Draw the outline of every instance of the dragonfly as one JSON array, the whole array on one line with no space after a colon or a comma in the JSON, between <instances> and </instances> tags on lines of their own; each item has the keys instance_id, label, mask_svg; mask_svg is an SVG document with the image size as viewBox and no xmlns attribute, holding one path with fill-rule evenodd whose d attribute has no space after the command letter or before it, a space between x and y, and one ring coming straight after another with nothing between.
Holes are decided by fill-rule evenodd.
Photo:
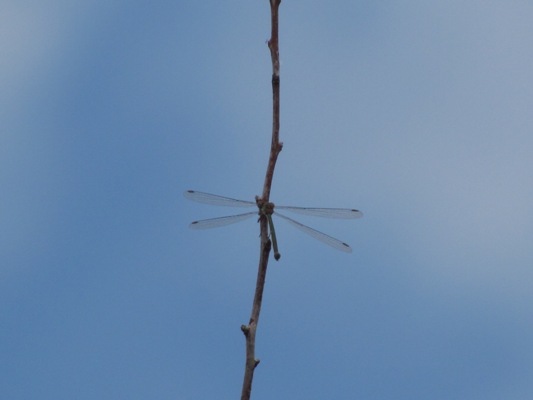
<instances>
[{"instance_id":1,"label":"dragonfly","mask_svg":"<svg viewBox=\"0 0 533 400\"><path fill-rule=\"evenodd\" d=\"M279 209L299 214L326 218L345 219L353 219L362 217L363 215L361 211L355 209L339 208L318 208L287 206L276 206L272 203L268 202L264 202L257 196L255 202L235 199L218 195L192 190L186 190L183 195L188 199L197 202L212 205L245 208L257 207L259 211L254 211L233 215L194 221L188 226L193 229L205 229L225 226L242 221L256 215L264 215L267 219L274 252L274 259L279 260L281 256L278 248L274 225L272 219L272 214L274 214L310 236L336 249L344 252L351 253L352 249L349 245L333 237L312 228L282 214L277 211Z\"/></svg>"}]
</instances>

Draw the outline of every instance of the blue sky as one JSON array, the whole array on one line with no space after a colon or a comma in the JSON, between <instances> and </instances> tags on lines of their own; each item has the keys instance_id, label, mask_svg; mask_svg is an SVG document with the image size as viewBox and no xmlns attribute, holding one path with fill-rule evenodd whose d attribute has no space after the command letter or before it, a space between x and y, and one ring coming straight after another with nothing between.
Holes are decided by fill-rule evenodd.
<instances>
[{"instance_id":1,"label":"blue sky","mask_svg":"<svg viewBox=\"0 0 533 400\"><path fill-rule=\"evenodd\" d=\"M239 327L248 320L255 282L259 244L257 224L252 220L218 230L194 231L187 228L192 220L230 214L235 211L188 202L181 193L191 188L249 200L261 192L270 144L271 104L268 1L11 1L0 4L0 355L0 397L8 399L231 399L240 396L244 362L244 340ZM279 204L359 208L366 216L355 221L300 220L352 244L353 254L339 253L281 222L277 226L282 260L270 264L257 344L258 367L253 386L253 399L529 399L533 391L533 213L533 148L533 5L523 1L367 2L283 1L280 10L281 91L281 139L284 143L275 174L271 199Z\"/></svg>"}]
</instances>

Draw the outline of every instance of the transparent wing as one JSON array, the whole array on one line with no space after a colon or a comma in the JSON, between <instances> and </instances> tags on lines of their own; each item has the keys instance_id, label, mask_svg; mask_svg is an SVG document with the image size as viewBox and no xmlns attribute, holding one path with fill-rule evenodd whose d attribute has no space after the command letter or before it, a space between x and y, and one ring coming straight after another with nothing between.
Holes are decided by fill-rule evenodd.
<instances>
[{"instance_id":1,"label":"transparent wing","mask_svg":"<svg viewBox=\"0 0 533 400\"><path fill-rule=\"evenodd\" d=\"M183 194L187 199L201 203L220 206L241 207L250 207L252 206L257 207L255 202L240 200L222 196L192 190L188 190Z\"/></svg>"},{"instance_id":2,"label":"transparent wing","mask_svg":"<svg viewBox=\"0 0 533 400\"><path fill-rule=\"evenodd\" d=\"M276 209L280 209L289 211L300 214L321 217L325 218L348 219L353 219L362 217L363 213L358 210L354 209L334 208L314 208L304 207L282 206L275 206Z\"/></svg>"},{"instance_id":3,"label":"transparent wing","mask_svg":"<svg viewBox=\"0 0 533 400\"><path fill-rule=\"evenodd\" d=\"M194 221L188 226L192 229L206 229L220 227L236 223L244 220L249 218L254 215L257 215L257 212L253 211L255 212L251 212L229 216L207 219L202 220L198 221Z\"/></svg>"},{"instance_id":4,"label":"transparent wing","mask_svg":"<svg viewBox=\"0 0 533 400\"><path fill-rule=\"evenodd\" d=\"M339 250L345 252L351 253L352 251L351 247L347 244L339 240L328 235L296 221L277 212L273 214L284 219L300 230L314 238Z\"/></svg>"}]
</instances>

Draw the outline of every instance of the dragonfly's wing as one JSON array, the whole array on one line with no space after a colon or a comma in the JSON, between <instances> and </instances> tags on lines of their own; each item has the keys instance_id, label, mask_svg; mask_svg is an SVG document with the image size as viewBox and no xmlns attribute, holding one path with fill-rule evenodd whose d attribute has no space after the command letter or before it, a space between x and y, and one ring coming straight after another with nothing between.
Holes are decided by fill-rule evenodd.
<instances>
[{"instance_id":1,"label":"dragonfly's wing","mask_svg":"<svg viewBox=\"0 0 533 400\"><path fill-rule=\"evenodd\" d=\"M336 208L314 208L304 207L282 206L275 206L276 209L281 209L289 211L300 214L321 217L327 218L348 219L360 218L363 214L358 210L354 209Z\"/></svg>"},{"instance_id":2,"label":"dragonfly's wing","mask_svg":"<svg viewBox=\"0 0 533 400\"><path fill-rule=\"evenodd\" d=\"M249 218L254 215L257 215L257 212L253 211L255 212L251 212L229 216L207 219L202 220L198 221L194 221L188 226L192 229L206 229L224 226L239 222Z\"/></svg>"},{"instance_id":3,"label":"dragonfly's wing","mask_svg":"<svg viewBox=\"0 0 533 400\"><path fill-rule=\"evenodd\" d=\"M192 190L188 190L183 194L187 199L201 203L213 205L223 206L238 207L245 207L256 206L255 202L240 200L202 192Z\"/></svg>"},{"instance_id":4,"label":"dragonfly's wing","mask_svg":"<svg viewBox=\"0 0 533 400\"><path fill-rule=\"evenodd\" d=\"M352 251L351 247L347 244L339 240L328 235L303 224L283 215L278 212L274 214L286 220L294 226L312 237L341 251L351 253Z\"/></svg>"}]
</instances>

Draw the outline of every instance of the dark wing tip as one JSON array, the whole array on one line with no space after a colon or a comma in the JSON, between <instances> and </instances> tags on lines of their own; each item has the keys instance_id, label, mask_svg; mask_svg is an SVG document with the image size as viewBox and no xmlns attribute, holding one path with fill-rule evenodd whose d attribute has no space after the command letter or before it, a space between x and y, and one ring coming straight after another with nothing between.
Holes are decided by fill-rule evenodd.
<instances>
[{"instance_id":1,"label":"dark wing tip","mask_svg":"<svg viewBox=\"0 0 533 400\"><path fill-rule=\"evenodd\" d=\"M344 245L344 250L347 252L351 253L352 252L352 248L346 243L342 242L343 247Z\"/></svg>"}]
</instances>

